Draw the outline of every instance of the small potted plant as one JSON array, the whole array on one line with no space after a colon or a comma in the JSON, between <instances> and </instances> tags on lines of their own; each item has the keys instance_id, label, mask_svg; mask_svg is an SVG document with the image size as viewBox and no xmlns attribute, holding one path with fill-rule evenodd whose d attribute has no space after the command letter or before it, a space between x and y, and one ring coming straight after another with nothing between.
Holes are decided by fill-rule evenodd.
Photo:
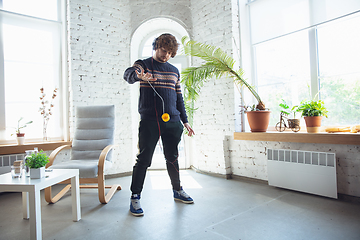
<instances>
[{"instance_id":1,"label":"small potted plant","mask_svg":"<svg viewBox=\"0 0 360 240\"><path fill-rule=\"evenodd\" d=\"M33 123L33 121L30 121L24 124L21 124L21 122L23 119L23 117L21 117L18 121L17 128L15 128L16 130L17 141L18 145L23 145L24 143L25 137L25 133L23 133L19 130L23 128L24 128L29 124ZM11 136L13 135L15 134L11 134Z\"/></svg>"},{"instance_id":2,"label":"small potted plant","mask_svg":"<svg viewBox=\"0 0 360 240\"><path fill-rule=\"evenodd\" d=\"M30 168L30 178L41 178L45 176L45 167L46 165L49 161L49 157L41 150L40 152L34 153L27 157L25 165Z\"/></svg>"},{"instance_id":3,"label":"small potted plant","mask_svg":"<svg viewBox=\"0 0 360 240\"><path fill-rule=\"evenodd\" d=\"M289 127L290 128L295 128L296 126L300 126L300 119L297 119L296 117L296 113L299 112L298 106L296 105L291 108L291 111L289 106L284 99L282 99L282 103L281 103L278 105L282 108L281 112L282 114L287 116L293 114L293 118L289 118L287 119Z\"/></svg>"},{"instance_id":4,"label":"small potted plant","mask_svg":"<svg viewBox=\"0 0 360 240\"><path fill-rule=\"evenodd\" d=\"M311 101L303 101L301 102L299 108L298 106L298 111L302 113L302 115L304 118L307 128L307 132L312 133L316 133L320 131L322 117L325 116L326 118L328 112L324 105L324 101L320 100L317 101L313 100Z\"/></svg>"}]
</instances>

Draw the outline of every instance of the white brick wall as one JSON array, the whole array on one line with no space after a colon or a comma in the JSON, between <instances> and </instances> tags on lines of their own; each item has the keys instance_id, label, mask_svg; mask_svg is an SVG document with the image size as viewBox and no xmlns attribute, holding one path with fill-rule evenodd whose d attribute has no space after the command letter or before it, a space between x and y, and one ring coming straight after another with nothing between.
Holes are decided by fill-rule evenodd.
<instances>
[{"instance_id":1,"label":"white brick wall","mask_svg":"<svg viewBox=\"0 0 360 240\"><path fill-rule=\"evenodd\" d=\"M129 23L130 16L129 12L128 1L119 0L107 1L93 0L89 1L75 0L70 0L68 20L69 22L69 37L70 51L69 58L70 80L69 84L70 98L70 102L71 136L74 117L74 107L82 105L97 105L114 104L116 107L116 129L115 142L118 146L114 152L114 165L112 169L107 172L111 174L130 171L133 161L132 152L127 150L131 148L132 131L127 131L128 126L131 121L130 112L130 92L127 84L123 79L123 72L129 64L130 54L129 50L131 31Z\"/></svg>"},{"instance_id":2,"label":"white brick wall","mask_svg":"<svg viewBox=\"0 0 360 240\"><path fill-rule=\"evenodd\" d=\"M220 79L213 79L208 81L201 90L201 95L194 106L200 109L196 112L194 120L194 129L197 134L195 138L196 144L196 151L197 165L196 167L204 171L222 174L226 174L225 157L223 146L226 135L231 135L234 131L234 87L232 79L224 78ZM231 0L223 1L192 1L191 7L193 12L192 20L193 24L193 38L198 41L217 46L221 48L229 54L233 53L232 39L233 35L232 28L233 23L232 12L238 10L233 8ZM199 59L193 59L194 64L199 64Z\"/></svg>"}]
</instances>

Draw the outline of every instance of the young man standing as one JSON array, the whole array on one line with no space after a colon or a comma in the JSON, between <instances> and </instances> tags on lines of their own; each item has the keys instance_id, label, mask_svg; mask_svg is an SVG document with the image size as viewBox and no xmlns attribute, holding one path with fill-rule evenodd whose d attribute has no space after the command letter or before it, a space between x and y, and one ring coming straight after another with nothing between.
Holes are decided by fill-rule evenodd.
<instances>
[{"instance_id":1,"label":"young man standing","mask_svg":"<svg viewBox=\"0 0 360 240\"><path fill-rule=\"evenodd\" d=\"M181 90L180 85L180 75L178 69L169 63L168 60L176 55L178 48L178 44L175 37L170 34L163 34L154 40L153 45L154 53L152 57L142 60L137 60L132 67L129 67L124 74L124 79L131 84L140 81L140 93L138 110L142 119L139 124L139 142L138 144L139 152L137 156L136 163L133 168L131 188L132 193L130 203L130 212L136 216L141 216L144 214L140 204L140 196L142 191L146 173L148 167L150 167L154 151L158 141L161 137L167 169L173 189L174 199L186 203L193 203L193 199L181 188L180 181L178 159L178 145L181 139L184 125L188 131L188 135L191 136L195 133L188 122Z\"/></svg>"}]
</instances>

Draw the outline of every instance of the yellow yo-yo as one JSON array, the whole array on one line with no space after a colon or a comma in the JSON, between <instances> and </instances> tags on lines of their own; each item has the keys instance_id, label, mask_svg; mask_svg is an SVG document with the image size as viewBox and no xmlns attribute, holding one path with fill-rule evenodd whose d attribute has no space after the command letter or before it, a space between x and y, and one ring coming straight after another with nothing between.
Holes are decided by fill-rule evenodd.
<instances>
[{"instance_id":1,"label":"yellow yo-yo","mask_svg":"<svg viewBox=\"0 0 360 240\"><path fill-rule=\"evenodd\" d=\"M170 115L168 113L164 113L162 116L162 120L165 122L168 122L170 119Z\"/></svg>"}]
</instances>

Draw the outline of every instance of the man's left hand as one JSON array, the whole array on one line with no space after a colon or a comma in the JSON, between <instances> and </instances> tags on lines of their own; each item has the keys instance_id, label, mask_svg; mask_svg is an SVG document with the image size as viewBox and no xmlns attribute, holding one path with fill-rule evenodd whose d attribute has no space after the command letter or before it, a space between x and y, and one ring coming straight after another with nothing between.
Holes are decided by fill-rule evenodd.
<instances>
[{"instance_id":1,"label":"man's left hand","mask_svg":"<svg viewBox=\"0 0 360 240\"><path fill-rule=\"evenodd\" d=\"M188 130L188 136L191 137L193 135L195 135L195 133L193 129L191 127L189 123L184 123L184 127Z\"/></svg>"}]
</instances>

